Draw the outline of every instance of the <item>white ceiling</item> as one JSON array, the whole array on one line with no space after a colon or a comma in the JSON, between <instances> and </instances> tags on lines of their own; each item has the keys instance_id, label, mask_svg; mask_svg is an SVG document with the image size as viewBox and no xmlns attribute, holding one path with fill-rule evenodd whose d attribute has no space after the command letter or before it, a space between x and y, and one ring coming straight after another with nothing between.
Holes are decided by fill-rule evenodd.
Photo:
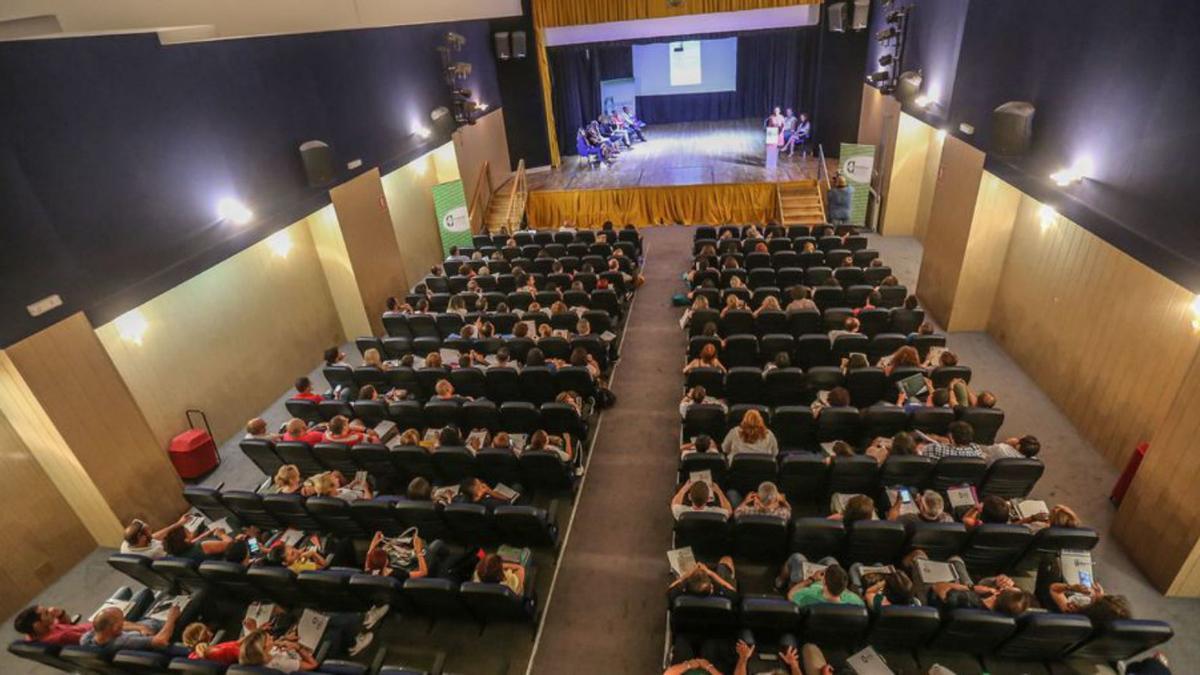
<instances>
[{"instance_id":1,"label":"white ceiling","mask_svg":"<svg viewBox=\"0 0 1200 675\"><path fill-rule=\"evenodd\" d=\"M682 15L662 18L612 22L600 24L554 27L546 29L546 42L548 46L645 39L675 36L747 31L815 25L820 22L820 4L807 4L784 7L703 14Z\"/></svg>"},{"instance_id":2,"label":"white ceiling","mask_svg":"<svg viewBox=\"0 0 1200 675\"><path fill-rule=\"evenodd\" d=\"M186 39L225 38L288 33L311 32L512 16L521 13L520 0L98 0L4 0L0 5L0 40L54 34L56 28L67 35L112 32L137 32L187 27L188 31L176 32Z\"/></svg>"}]
</instances>

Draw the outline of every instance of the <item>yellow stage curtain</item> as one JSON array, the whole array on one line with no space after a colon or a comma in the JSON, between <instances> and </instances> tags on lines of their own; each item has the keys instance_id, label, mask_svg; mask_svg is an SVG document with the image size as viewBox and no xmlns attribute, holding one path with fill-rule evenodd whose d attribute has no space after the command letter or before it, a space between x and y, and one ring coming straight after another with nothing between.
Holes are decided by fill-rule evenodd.
<instances>
[{"instance_id":1,"label":"yellow stage curtain","mask_svg":"<svg viewBox=\"0 0 1200 675\"><path fill-rule=\"evenodd\" d=\"M688 0L672 7L668 0L533 0L535 27L550 27L601 23L687 15L765 9L812 4L819 4L821 0Z\"/></svg>"},{"instance_id":2,"label":"yellow stage curtain","mask_svg":"<svg viewBox=\"0 0 1200 675\"><path fill-rule=\"evenodd\" d=\"M544 29L548 27L588 24L688 15L776 8L814 4L819 4L822 0L688 0L673 8L667 0L533 0L532 6L535 46L541 82L551 165L557 167L561 162L561 153L555 131L556 127L553 106L552 84L548 66Z\"/></svg>"},{"instance_id":3,"label":"yellow stage curtain","mask_svg":"<svg viewBox=\"0 0 1200 675\"><path fill-rule=\"evenodd\" d=\"M664 224L763 224L779 217L775 183L748 183L642 188L597 189L564 191L531 191L525 208L529 224L536 229L555 228L571 220L580 228L599 228L608 219L618 226L630 223L640 226Z\"/></svg>"}]
</instances>

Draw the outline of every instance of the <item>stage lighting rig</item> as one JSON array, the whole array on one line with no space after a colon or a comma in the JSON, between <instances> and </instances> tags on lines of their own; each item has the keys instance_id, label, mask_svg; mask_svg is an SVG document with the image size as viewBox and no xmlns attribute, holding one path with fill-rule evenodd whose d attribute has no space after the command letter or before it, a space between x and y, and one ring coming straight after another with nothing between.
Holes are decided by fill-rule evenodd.
<instances>
[{"instance_id":1,"label":"stage lighting rig","mask_svg":"<svg viewBox=\"0 0 1200 675\"><path fill-rule=\"evenodd\" d=\"M879 66L883 67L887 67L891 65L895 60L894 56L890 54L885 54L879 57L878 62Z\"/></svg>"},{"instance_id":2,"label":"stage lighting rig","mask_svg":"<svg viewBox=\"0 0 1200 675\"><path fill-rule=\"evenodd\" d=\"M437 47L442 63L444 79L450 93L453 118L458 124L473 125L480 111L477 104L472 98L472 91L460 85L471 76L473 68L471 63L454 60L452 55L463 50L467 41L461 34L449 32L444 35L443 44Z\"/></svg>"},{"instance_id":3,"label":"stage lighting rig","mask_svg":"<svg viewBox=\"0 0 1200 675\"><path fill-rule=\"evenodd\" d=\"M891 74L889 70L879 70L866 76L868 81L874 84L879 84L891 79Z\"/></svg>"}]
</instances>

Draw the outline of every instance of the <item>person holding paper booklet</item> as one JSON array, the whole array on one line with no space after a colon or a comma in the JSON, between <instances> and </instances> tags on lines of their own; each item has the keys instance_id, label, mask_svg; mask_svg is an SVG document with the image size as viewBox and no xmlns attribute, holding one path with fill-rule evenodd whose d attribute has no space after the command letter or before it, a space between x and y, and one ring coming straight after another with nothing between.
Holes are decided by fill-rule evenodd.
<instances>
[{"instance_id":1,"label":"person holding paper booklet","mask_svg":"<svg viewBox=\"0 0 1200 675\"><path fill-rule=\"evenodd\" d=\"M817 568L811 571L807 559L801 553L794 553L787 561L775 583L780 588L787 582L787 598L795 604L802 607L822 603L864 605L863 599L848 588L849 577L847 573L834 558L828 557L821 560Z\"/></svg>"},{"instance_id":2,"label":"person holding paper booklet","mask_svg":"<svg viewBox=\"0 0 1200 675\"><path fill-rule=\"evenodd\" d=\"M338 415L331 418L322 440L328 443L337 443L352 446L364 443L379 443L379 436L372 430L368 430L358 419L353 422L343 415Z\"/></svg>"},{"instance_id":3,"label":"person holding paper booklet","mask_svg":"<svg viewBox=\"0 0 1200 675\"><path fill-rule=\"evenodd\" d=\"M723 411L728 410L725 402L720 399L714 397L708 396L707 391L704 386L698 385L691 388L684 396L679 405L680 418L686 418L688 409L695 405L703 404L719 406Z\"/></svg>"},{"instance_id":4,"label":"person holding paper booklet","mask_svg":"<svg viewBox=\"0 0 1200 675\"><path fill-rule=\"evenodd\" d=\"M736 600L738 593L736 574L733 559L729 556L722 556L714 570L699 562L689 571L681 575L669 585L667 590L669 603L673 604L676 597L684 595L701 597L718 596Z\"/></svg>"},{"instance_id":5,"label":"person holding paper booklet","mask_svg":"<svg viewBox=\"0 0 1200 675\"><path fill-rule=\"evenodd\" d=\"M1055 608L1062 613L1081 614L1089 617L1095 625L1122 619L1133 618L1129 600L1124 595L1108 595L1098 582L1092 581L1091 585L1057 582L1049 585L1049 596Z\"/></svg>"},{"instance_id":6,"label":"person holding paper booklet","mask_svg":"<svg viewBox=\"0 0 1200 675\"><path fill-rule=\"evenodd\" d=\"M475 569L472 580L481 583L494 583L501 584L507 587L515 594L519 596L524 594L525 575L526 571L525 566L520 563L507 561L497 553L490 553L481 558Z\"/></svg>"},{"instance_id":7,"label":"person holding paper booklet","mask_svg":"<svg viewBox=\"0 0 1200 675\"><path fill-rule=\"evenodd\" d=\"M936 459L944 457L963 457L984 458L984 453L981 447L974 442L974 429L968 422L957 420L948 425L949 438L928 434L924 435L933 442L925 442L919 446L922 455Z\"/></svg>"},{"instance_id":8,"label":"person holding paper booklet","mask_svg":"<svg viewBox=\"0 0 1200 675\"><path fill-rule=\"evenodd\" d=\"M874 612L880 611L883 607L892 605L907 606L918 604L914 592L914 582L904 571L896 569L890 565L865 566L859 563L854 563L849 571L852 584L856 589L861 589L861 594L868 609Z\"/></svg>"},{"instance_id":9,"label":"person holding paper booklet","mask_svg":"<svg viewBox=\"0 0 1200 675\"><path fill-rule=\"evenodd\" d=\"M124 529L121 553L137 554L157 559L166 555L163 545L163 541L168 534L177 529L182 529L189 519L189 514L184 514L180 519L157 531L151 531L148 525L139 519L135 519Z\"/></svg>"},{"instance_id":10,"label":"person holding paper booklet","mask_svg":"<svg viewBox=\"0 0 1200 675\"><path fill-rule=\"evenodd\" d=\"M472 477L466 477L460 483L457 492L451 500L455 503L472 503L481 504L490 509L511 504L518 496L520 492L494 489L478 478Z\"/></svg>"},{"instance_id":11,"label":"person holding paper booklet","mask_svg":"<svg viewBox=\"0 0 1200 675\"><path fill-rule=\"evenodd\" d=\"M917 509L917 513L900 513L903 503L899 498L894 501L888 512L887 518L907 525L925 522L930 523L944 523L953 522L953 517L944 510L945 506L943 496L935 490L930 489L912 498Z\"/></svg>"},{"instance_id":12,"label":"person holding paper booklet","mask_svg":"<svg viewBox=\"0 0 1200 675\"><path fill-rule=\"evenodd\" d=\"M241 642L238 659L238 664L272 668L285 673L315 670L319 665L314 656L312 650L295 641L275 640L266 630L256 629L244 637Z\"/></svg>"},{"instance_id":13,"label":"person holding paper booklet","mask_svg":"<svg viewBox=\"0 0 1200 675\"><path fill-rule=\"evenodd\" d=\"M769 515L778 517L786 521L790 519L792 509L785 496L781 493L773 482L765 481L758 486L757 491L749 493L734 510L736 515L750 514Z\"/></svg>"},{"instance_id":14,"label":"person holding paper booklet","mask_svg":"<svg viewBox=\"0 0 1200 675\"><path fill-rule=\"evenodd\" d=\"M1000 575L983 579L976 583L971 582L961 558L953 557L949 561L957 570L958 582L939 581L932 584L931 593L938 606L948 611L955 609L988 609L1017 618L1032 606L1032 595L1018 588L1013 580L1005 575Z\"/></svg>"},{"instance_id":15,"label":"person holding paper booklet","mask_svg":"<svg viewBox=\"0 0 1200 675\"><path fill-rule=\"evenodd\" d=\"M402 581L411 578L422 578L428 576L437 565L444 552L445 544L440 540L435 540L426 545L414 527L398 537L386 537L383 532L375 532L365 557L364 569L368 574L397 578Z\"/></svg>"},{"instance_id":16,"label":"person holding paper booklet","mask_svg":"<svg viewBox=\"0 0 1200 675\"><path fill-rule=\"evenodd\" d=\"M882 368L889 378L897 367L920 367L920 357L915 347L905 345L899 348L890 355L882 357L878 361L877 366Z\"/></svg>"},{"instance_id":17,"label":"person holding paper booklet","mask_svg":"<svg viewBox=\"0 0 1200 675\"><path fill-rule=\"evenodd\" d=\"M221 529L213 529L190 536L184 527L171 529L163 539L163 547L167 555L196 561L198 563L208 560L221 558L234 540L227 532Z\"/></svg>"},{"instance_id":18,"label":"person holding paper booklet","mask_svg":"<svg viewBox=\"0 0 1200 675\"><path fill-rule=\"evenodd\" d=\"M689 478L677 491L671 501L671 509L673 517L677 519L685 512L705 512L722 513L727 519L732 513L732 505L722 491L714 484L704 481L696 481Z\"/></svg>"}]
</instances>

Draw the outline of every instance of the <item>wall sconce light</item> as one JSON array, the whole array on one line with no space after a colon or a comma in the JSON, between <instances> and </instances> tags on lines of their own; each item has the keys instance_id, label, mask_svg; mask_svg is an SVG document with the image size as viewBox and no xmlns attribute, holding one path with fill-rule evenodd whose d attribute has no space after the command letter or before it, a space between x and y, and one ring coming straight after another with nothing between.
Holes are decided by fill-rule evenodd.
<instances>
[{"instance_id":1,"label":"wall sconce light","mask_svg":"<svg viewBox=\"0 0 1200 675\"><path fill-rule=\"evenodd\" d=\"M127 312L116 319L114 323L120 337L125 341L141 346L143 343L143 338L145 333L148 328L148 322L138 308Z\"/></svg>"},{"instance_id":2,"label":"wall sconce light","mask_svg":"<svg viewBox=\"0 0 1200 675\"><path fill-rule=\"evenodd\" d=\"M1054 208L1048 205L1042 205L1039 210L1040 223L1041 231L1044 232L1054 225L1058 216L1058 215Z\"/></svg>"},{"instance_id":3,"label":"wall sconce light","mask_svg":"<svg viewBox=\"0 0 1200 675\"><path fill-rule=\"evenodd\" d=\"M1070 168L1063 168L1051 174L1050 177L1058 186L1063 187L1079 182L1083 179L1090 176L1093 171L1093 164L1090 158L1085 156L1077 159Z\"/></svg>"},{"instance_id":4,"label":"wall sconce light","mask_svg":"<svg viewBox=\"0 0 1200 675\"><path fill-rule=\"evenodd\" d=\"M919 94L914 100L914 104L920 108L924 109L928 107L933 102L928 96L924 94Z\"/></svg>"},{"instance_id":5,"label":"wall sconce light","mask_svg":"<svg viewBox=\"0 0 1200 675\"><path fill-rule=\"evenodd\" d=\"M288 232L280 230L266 239L266 243L276 257L282 258L286 258L292 247L293 243Z\"/></svg>"},{"instance_id":6,"label":"wall sconce light","mask_svg":"<svg viewBox=\"0 0 1200 675\"><path fill-rule=\"evenodd\" d=\"M422 139L428 139L432 135L432 131L427 127L423 125L418 125L413 129L412 133Z\"/></svg>"},{"instance_id":7,"label":"wall sconce light","mask_svg":"<svg viewBox=\"0 0 1200 675\"><path fill-rule=\"evenodd\" d=\"M476 109L481 112L486 112L489 108L489 104L484 102L480 102L476 104Z\"/></svg>"},{"instance_id":8,"label":"wall sconce light","mask_svg":"<svg viewBox=\"0 0 1200 675\"><path fill-rule=\"evenodd\" d=\"M1191 323L1194 333L1200 333L1200 294L1198 294L1191 305L1191 309L1193 317Z\"/></svg>"},{"instance_id":9,"label":"wall sconce light","mask_svg":"<svg viewBox=\"0 0 1200 675\"><path fill-rule=\"evenodd\" d=\"M253 212L248 209L245 204L235 198L227 197L222 199L218 202L217 211L220 219L231 222L238 225L247 225L253 218Z\"/></svg>"}]
</instances>

